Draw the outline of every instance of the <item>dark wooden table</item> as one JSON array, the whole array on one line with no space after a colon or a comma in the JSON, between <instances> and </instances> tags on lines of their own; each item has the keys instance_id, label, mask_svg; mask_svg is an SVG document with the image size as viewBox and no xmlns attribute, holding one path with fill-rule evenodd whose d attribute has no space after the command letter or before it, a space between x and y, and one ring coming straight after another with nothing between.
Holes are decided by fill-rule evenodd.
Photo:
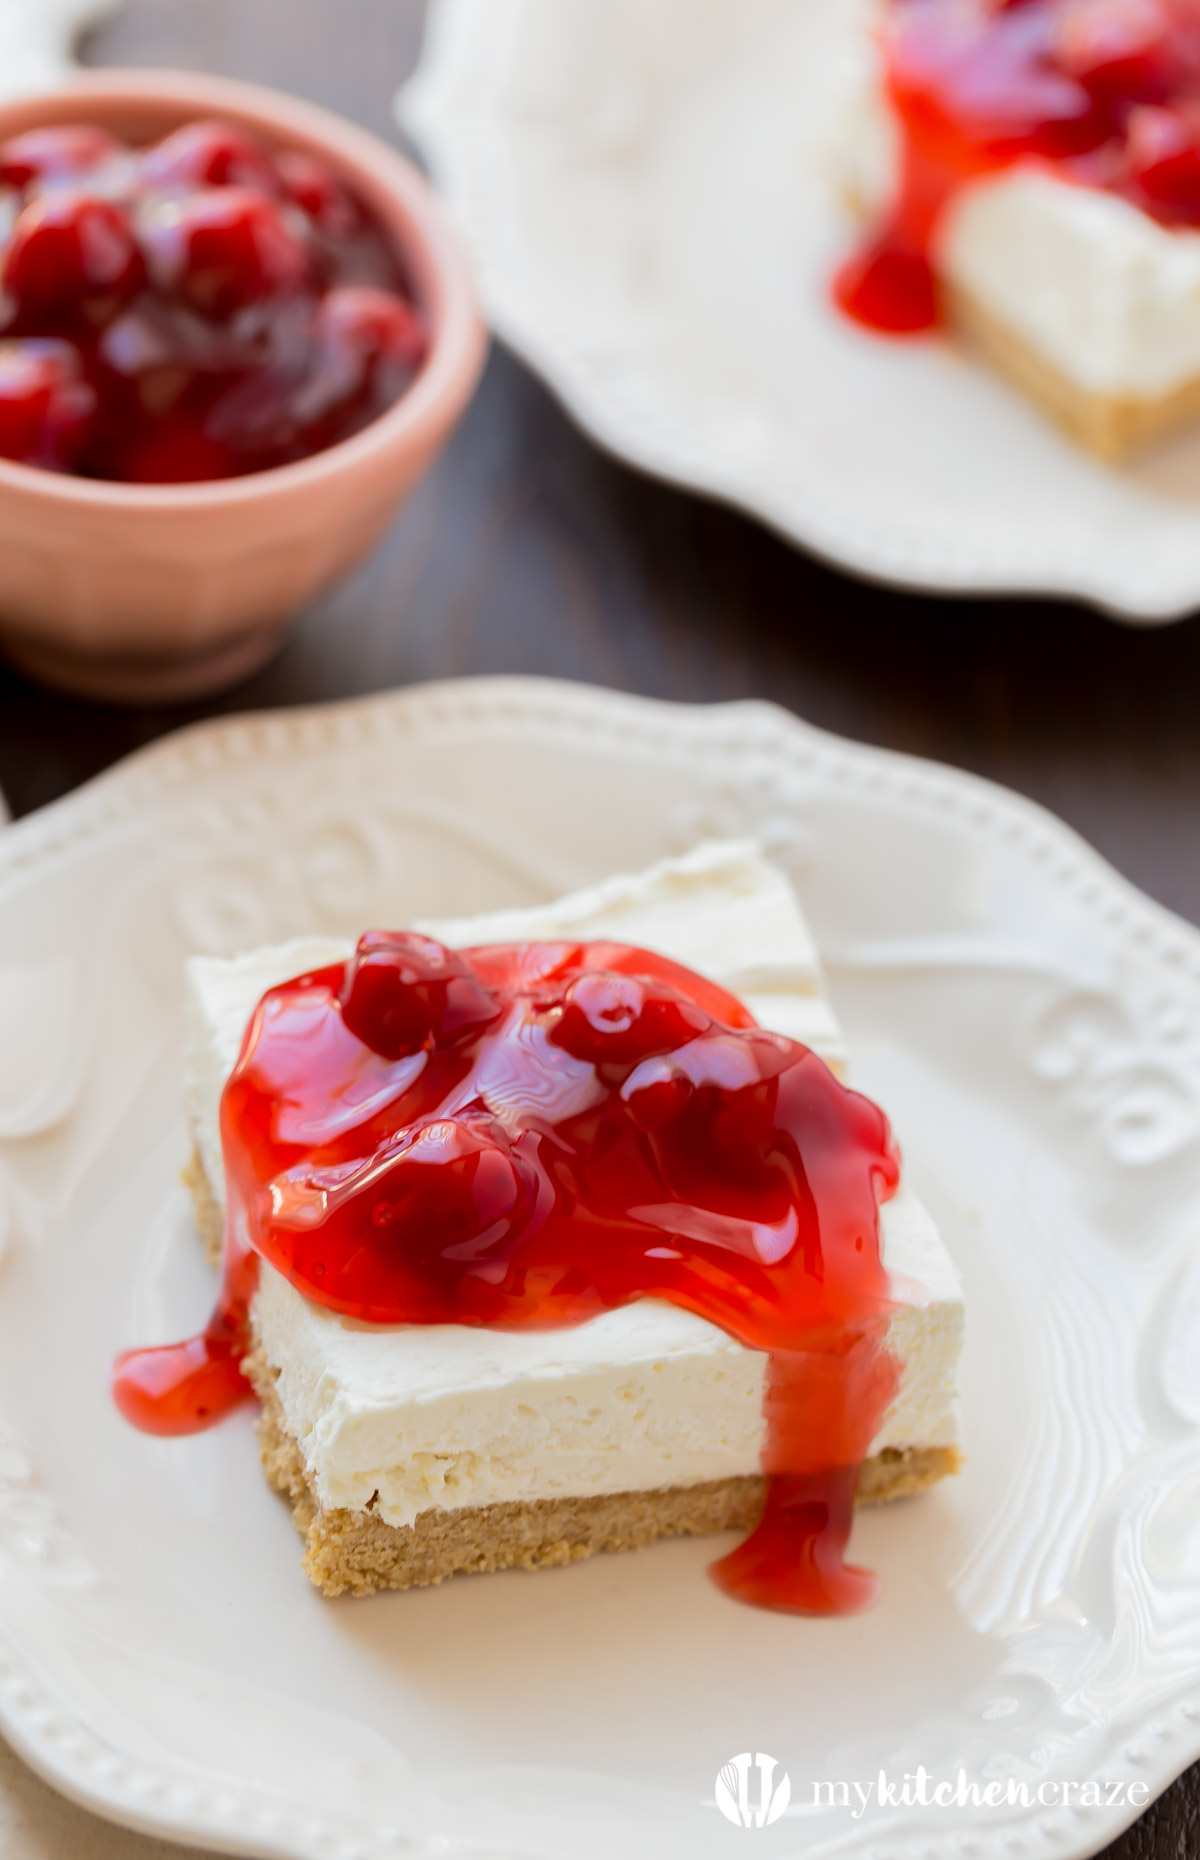
<instances>
[{"instance_id":1,"label":"dark wooden table","mask_svg":"<svg viewBox=\"0 0 1200 1860\"><path fill-rule=\"evenodd\" d=\"M507 355L495 353L471 414L370 565L302 618L280 658L247 684L208 703L175 710L97 710L44 693L0 670L0 783L17 815L53 799L135 747L192 718L345 696L432 678L494 671L543 673L687 701L765 696L846 735L949 761L1008 784L1055 810L1152 896L1200 924L1200 627L1195 622L1141 631L1065 604L930 599L864 586L807 559L743 518L640 478L600 454L571 427L545 389ZM90 62L175 65L259 79L318 100L394 139L390 97L420 48L422 0L130 0L84 47ZM1200 1855L1200 1764L1107 1852L1115 1860L1193 1860ZM129 1837L129 1856L150 1846Z\"/></svg>"}]
</instances>

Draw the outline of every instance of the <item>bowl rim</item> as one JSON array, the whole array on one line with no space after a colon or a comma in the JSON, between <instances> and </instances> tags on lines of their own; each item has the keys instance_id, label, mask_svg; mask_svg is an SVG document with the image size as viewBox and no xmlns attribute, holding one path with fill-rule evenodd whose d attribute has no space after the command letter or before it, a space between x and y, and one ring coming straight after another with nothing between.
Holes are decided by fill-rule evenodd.
<instances>
[{"instance_id":1,"label":"bowl rim","mask_svg":"<svg viewBox=\"0 0 1200 1860\"><path fill-rule=\"evenodd\" d=\"M76 477L0 458L0 491L107 514L159 511L176 515L265 502L313 489L346 471L367 467L379 455L420 445L429 429L442 430L448 404L457 411L469 398L481 372L488 344L467 256L428 180L410 159L376 135L327 108L257 83L164 67L105 67L75 74L61 84L0 102L0 140L38 126L39 112L52 111L51 124L72 120L71 105L92 103L113 113L123 105L162 107L165 113L223 115L285 141L290 137L321 149L340 173L391 199L404 230L392 230L416 284L416 295L429 323L430 347L421 369L400 398L356 433L301 460L235 477L159 485Z\"/></svg>"}]
</instances>

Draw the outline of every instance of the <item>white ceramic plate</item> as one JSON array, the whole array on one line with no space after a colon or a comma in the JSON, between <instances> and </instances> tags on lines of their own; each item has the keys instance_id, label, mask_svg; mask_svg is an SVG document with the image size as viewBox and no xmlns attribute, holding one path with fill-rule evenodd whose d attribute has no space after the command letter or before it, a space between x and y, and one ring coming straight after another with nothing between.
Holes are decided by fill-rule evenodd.
<instances>
[{"instance_id":1,"label":"white ceramic plate","mask_svg":"<svg viewBox=\"0 0 1200 1860\"><path fill-rule=\"evenodd\" d=\"M497 331L545 377L577 420L602 444L644 469L743 506L800 544L864 575L940 591L1048 593L1081 597L1130 620L1163 622L1200 605L1200 430L1117 472L1090 460L998 379L939 339L895 343L855 329L830 308L827 281L857 236L841 205L829 155L829 123L849 33L857 31L863 0L433 0L422 68L400 102L473 249L485 306Z\"/></svg>"},{"instance_id":2,"label":"white ceramic plate","mask_svg":"<svg viewBox=\"0 0 1200 1860\"><path fill-rule=\"evenodd\" d=\"M0 836L0 1729L47 1778L105 1815L221 1849L316 1859L724 1860L746 1839L716 1813L713 1780L727 1758L765 1749L791 1774L792 1810L752 1839L764 1856L1084 1856L1111 1840L1134 1811L905 1809L862 1818L814 1806L814 1783L926 1767L937 1777L1133 1780L1156 1792L1200 1751L1200 937L1128 888L1071 834L1032 806L961 774L838 742L758 703L690 710L531 680L485 680L185 731ZM212 1291L177 1177L187 1149L179 1097L182 957L291 936L536 899L716 834L750 831L792 872L818 934L864 1083L893 1114L912 1176L962 1266L968 1294L964 1475L921 1500L860 1518L854 1549L885 1578L883 1603L857 1620L802 1621L738 1607L704 1579L713 1543L676 1543L544 1574L512 1573L358 1603L325 1604L305 1581L289 1516L261 1481L248 1419L192 1440L156 1441L129 1430L108 1403L105 1366L119 1346L194 1330Z\"/></svg>"},{"instance_id":3,"label":"white ceramic plate","mask_svg":"<svg viewBox=\"0 0 1200 1860\"><path fill-rule=\"evenodd\" d=\"M7 98L52 87L70 71L73 43L81 30L118 4L120 0L0 0L0 95Z\"/></svg>"}]
</instances>

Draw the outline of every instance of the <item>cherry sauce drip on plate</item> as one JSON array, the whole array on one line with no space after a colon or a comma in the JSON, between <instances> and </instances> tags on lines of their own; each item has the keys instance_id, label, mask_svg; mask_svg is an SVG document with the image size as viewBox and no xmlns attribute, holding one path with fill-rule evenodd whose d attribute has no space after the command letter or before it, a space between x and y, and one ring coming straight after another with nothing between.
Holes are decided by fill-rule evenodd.
<instances>
[{"instance_id":1,"label":"cherry sauce drip on plate","mask_svg":"<svg viewBox=\"0 0 1200 1860\"><path fill-rule=\"evenodd\" d=\"M837 275L834 294L841 309L866 326L894 333L926 330L938 324L940 313L931 253L944 212L961 186L1023 162L1037 162L1072 183L1115 191L1167 227L1200 228L1200 0L888 0L882 43L887 96L900 129L900 173L896 197L883 223Z\"/></svg>"},{"instance_id":2,"label":"cherry sauce drip on plate","mask_svg":"<svg viewBox=\"0 0 1200 1860\"><path fill-rule=\"evenodd\" d=\"M780 1609L827 1612L863 1607L877 1592L874 1577L843 1564L857 1474L898 1385L898 1366L885 1347L891 1305L878 1242L878 1205L898 1184L899 1159L884 1115L801 1044L759 1028L740 1001L691 971L647 951L607 942L486 946L455 953L418 934L369 932L351 959L268 991L254 1014L220 1106L228 1207L221 1295L208 1329L189 1343L126 1353L115 1366L114 1397L126 1418L151 1433L188 1433L209 1426L252 1393L240 1372L260 1256L311 1300L360 1321L535 1328L574 1324L646 1296L693 1311L769 1358L765 1393L767 1501L762 1523L713 1573L728 1593Z\"/></svg>"}]
</instances>

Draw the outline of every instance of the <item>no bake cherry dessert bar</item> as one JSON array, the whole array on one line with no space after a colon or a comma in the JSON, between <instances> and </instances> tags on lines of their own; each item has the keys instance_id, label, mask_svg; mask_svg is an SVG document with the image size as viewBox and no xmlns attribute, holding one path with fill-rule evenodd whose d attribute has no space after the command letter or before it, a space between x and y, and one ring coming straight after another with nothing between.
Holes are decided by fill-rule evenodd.
<instances>
[{"instance_id":1,"label":"no bake cherry dessert bar","mask_svg":"<svg viewBox=\"0 0 1200 1860\"><path fill-rule=\"evenodd\" d=\"M1196 0L887 0L880 14L886 95L902 134L897 193L874 238L840 272L835 290L842 309L869 326L897 332L932 328L941 315L932 252L940 220L958 191L1022 163L1034 163L1072 184L1116 193L1165 228L1200 229L1200 3Z\"/></svg>"},{"instance_id":2,"label":"no bake cherry dessert bar","mask_svg":"<svg viewBox=\"0 0 1200 1860\"><path fill-rule=\"evenodd\" d=\"M149 147L133 148L97 126L72 125L33 131L0 145L0 458L99 479L153 484L222 479L295 462L343 440L376 418L405 391L425 357L426 337L397 253L366 206L321 159L299 151L271 152L239 127L215 120L190 122Z\"/></svg>"}]
</instances>

